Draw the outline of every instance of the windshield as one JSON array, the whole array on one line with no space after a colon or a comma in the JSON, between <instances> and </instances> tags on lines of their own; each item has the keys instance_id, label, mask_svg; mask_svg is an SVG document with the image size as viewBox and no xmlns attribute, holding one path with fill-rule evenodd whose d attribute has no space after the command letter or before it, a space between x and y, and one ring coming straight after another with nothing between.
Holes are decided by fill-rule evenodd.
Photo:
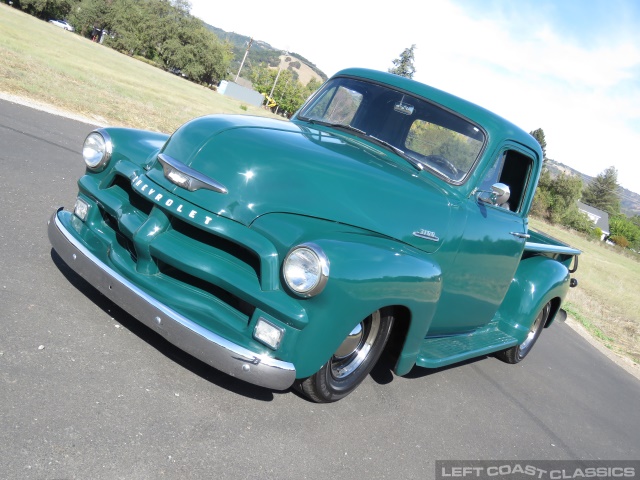
<instances>
[{"instance_id":1,"label":"windshield","mask_svg":"<svg viewBox=\"0 0 640 480\"><path fill-rule=\"evenodd\" d=\"M459 183L466 177L484 145L485 135L480 129L469 121L423 99L389 87L361 80L339 77L329 81L298 114L299 119L336 127L343 127L355 134L362 136L403 156L413 164L426 167L451 182Z\"/></svg>"}]
</instances>

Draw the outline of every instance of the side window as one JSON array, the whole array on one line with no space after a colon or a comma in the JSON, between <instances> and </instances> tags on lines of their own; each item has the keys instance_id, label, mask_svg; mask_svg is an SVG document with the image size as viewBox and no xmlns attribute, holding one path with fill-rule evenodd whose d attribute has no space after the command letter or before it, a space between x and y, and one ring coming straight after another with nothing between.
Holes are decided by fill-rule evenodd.
<instances>
[{"instance_id":1,"label":"side window","mask_svg":"<svg viewBox=\"0 0 640 480\"><path fill-rule=\"evenodd\" d=\"M533 161L530 157L514 150L505 150L499 154L490 170L486 173L478 189L484 191L491 191L491 186L497 183L502 183L508 186L510 190L510 194L509 201L502 207L514 212L520 212L532 169ZM481 199L488 201L488 195L482 195Z\"/></svg>"},{"instance_id":2,"label":"side window","mask_svg":"<svg viewBox=\"0 0 640 480\"><path fill-rule=\"evenodd\" d=\"M311 118L333 123L343 124L346 125L350 124L362 101L363 95L356 91L340 86L330 94L324 95L317 104L305 113Z\"/></svg>"}]
</instances>

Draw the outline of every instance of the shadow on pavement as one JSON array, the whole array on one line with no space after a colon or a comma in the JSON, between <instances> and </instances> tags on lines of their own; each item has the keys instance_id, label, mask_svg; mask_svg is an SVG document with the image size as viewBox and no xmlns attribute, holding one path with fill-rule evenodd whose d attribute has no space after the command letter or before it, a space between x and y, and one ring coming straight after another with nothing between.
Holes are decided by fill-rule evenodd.
<instances>
[{"instance_id":1,"label":"shadow on pavement","mask_svg":"<svg viewBox=\"0 0 640 480\"><path fill-rule=\"evenodd\" d=\"M243 396L261 401L272 401L275 394L287 392L278 392L250 384L219 371L178 348L169 342L159 334L147 327L99 292L66 264L52 248L51 257L54 263L67 280L77 289L84 294L87 298L124 327L161 353L187 370L209 382Z\"/></svg>"}]
</instances>

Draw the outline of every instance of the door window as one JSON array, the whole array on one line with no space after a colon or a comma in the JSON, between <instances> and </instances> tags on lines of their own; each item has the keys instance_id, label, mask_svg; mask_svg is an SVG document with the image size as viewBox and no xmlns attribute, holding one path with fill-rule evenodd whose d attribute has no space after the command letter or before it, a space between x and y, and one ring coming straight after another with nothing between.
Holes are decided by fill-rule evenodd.
<instances>
[{"instance_id":1,"label":"door window","mask_svg":"<svg viewBox=\"0 0 640 480\"><path fill-rule=\"evenodd\" d=\"M500 153L496 159L493 165L485 175L478 189L484 192L491 192L491 186L497 183L502 183L508 186L510 190L510 197L508 202L501 207L514 212L520 212L522 207L533 164L532 158L516 150L505 150ZM479 198L487 203L491 203L489 193L481 193Z\"/></svg>"}]
</instances>

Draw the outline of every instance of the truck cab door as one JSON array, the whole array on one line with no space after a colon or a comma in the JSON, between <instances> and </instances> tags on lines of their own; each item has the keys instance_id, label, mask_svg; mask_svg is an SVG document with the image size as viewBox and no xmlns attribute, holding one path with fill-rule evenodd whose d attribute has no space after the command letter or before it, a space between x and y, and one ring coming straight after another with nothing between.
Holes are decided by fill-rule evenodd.
<instances>
[{"instance_id":1,"label":"truck cab door","mask_svg":"<svg viewBox=\"0 0 640 480\"><path fill-rule=\"evenodd\" d=\"M465 201L466 222L455 260L443 274L443 291L436 315L429 330L428 336L458 334L473 330L490 322L504 299L519 263L526 239L528 202L534 169L534 153L515 146L510 146L502 149L483 175L476 189ZM498 183L506 184L510 190L509 201L501 205L491 198L491 186Z\"/></svg>"}]
</instances>

